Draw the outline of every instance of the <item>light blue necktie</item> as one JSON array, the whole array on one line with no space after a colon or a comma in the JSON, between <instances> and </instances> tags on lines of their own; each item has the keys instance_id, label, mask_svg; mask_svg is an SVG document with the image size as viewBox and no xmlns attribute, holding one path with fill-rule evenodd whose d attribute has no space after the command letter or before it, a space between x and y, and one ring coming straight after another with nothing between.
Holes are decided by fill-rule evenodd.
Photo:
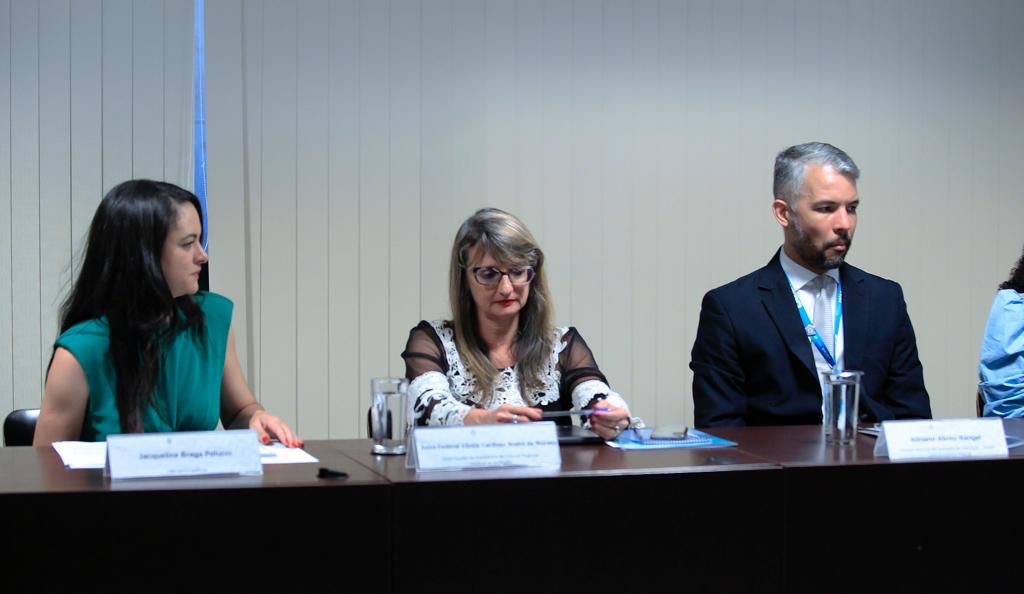
<instances>
[{"instance_id":1,"label":"light blue necktie","mask_svg":"<svg viewBox=\"0 0 1024 594\"><path fill-rule=\"evenodd\" d=\"M834 279L823 273L810 282L814 285L815 294L813 318L814 325L819 335L831 354L834 360L838 361L834 340L833 295Z\"/></svg>"}]
</instances>

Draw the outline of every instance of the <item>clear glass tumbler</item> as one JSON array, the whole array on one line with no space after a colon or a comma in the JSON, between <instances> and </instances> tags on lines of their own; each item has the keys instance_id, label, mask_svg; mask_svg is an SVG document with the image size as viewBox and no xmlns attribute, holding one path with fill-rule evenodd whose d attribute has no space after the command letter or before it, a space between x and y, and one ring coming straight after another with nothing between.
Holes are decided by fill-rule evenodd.
<instances>
[{"instance_id":1,"label":"clear glass tumbler","mask_svg":"<svg viewBox=\"0 0 1024 594\"><path fill-rule=\"evenodd\" d=\"M407 405L408 381L403 378L372 378L371 383L370 432L373 441L372 454L406 454L407 422Z\"/></svg>"}]
</instances>

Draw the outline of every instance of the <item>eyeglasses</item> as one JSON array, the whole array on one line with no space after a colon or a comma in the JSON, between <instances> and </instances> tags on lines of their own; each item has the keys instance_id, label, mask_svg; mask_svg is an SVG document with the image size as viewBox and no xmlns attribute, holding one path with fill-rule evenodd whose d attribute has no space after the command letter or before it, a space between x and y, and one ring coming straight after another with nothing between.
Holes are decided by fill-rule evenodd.
<instances>
[{"instance_id":1,"label":"eyeglasses","mask_svg":"<svg viewBox=\"0 0 1024 594\"><path fill-rule=\"evenodd\" d=\"M508 276L510 281L514 285L522 285L529 284L533 279L535 275L534 269L530 266L511 268L507 272L494 267L476 267L469 269L476 279L481 285L488 286L493 286L498 284L501 280L503 276Z\"/></svg>"}]
</instances>

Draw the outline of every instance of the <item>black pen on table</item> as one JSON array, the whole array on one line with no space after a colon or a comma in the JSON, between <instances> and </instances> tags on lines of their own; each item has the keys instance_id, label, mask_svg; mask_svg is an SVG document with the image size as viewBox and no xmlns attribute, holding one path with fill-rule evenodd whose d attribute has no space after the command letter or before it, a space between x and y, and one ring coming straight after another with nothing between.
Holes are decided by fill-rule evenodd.
<instances>
[{"instance_id":1,"label":"black pen on table","mask_svg":"<svg viewBox=\"0 0 1024 594\"><path fill-rule=\"evenodd\" d=\"M592 416L596 412L605 412L607 409L585 409L581 410L543 411L542 413L542 419L565 417L576 415L584 417Z\"/></svg>"}]
</instances>

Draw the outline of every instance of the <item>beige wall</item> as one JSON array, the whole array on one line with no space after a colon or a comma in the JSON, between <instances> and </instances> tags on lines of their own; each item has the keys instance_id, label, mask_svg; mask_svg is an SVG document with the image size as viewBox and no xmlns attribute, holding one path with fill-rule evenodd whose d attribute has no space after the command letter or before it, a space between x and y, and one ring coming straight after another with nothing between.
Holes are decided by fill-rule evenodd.
<instances>
[{"instance_id":1,"label":"beige wall","mask_svg":"<svg viewBox=\"0 0 1024 594\"><path fill-rule=\"evenodd\" d=\"M476 208L493 204L524 218L548 253L559 322L578 326L612 382L650 422L692 421L689 357L703 292L764 264L782 239L769 213L772 158L786 144L826 140L848 150L864 171L860 189L864 206L851 263L903 283L937 417L972 415L978 345L992 295L1024 245L1024 206L1013 173L1024 157L1024 37L1024 4L1014 1L576 1L207 1L207 70L212 286L234 299L243 365L263 402L309 437L355 437L364 424L369 377L403 371L399 356L409 329L421 318L446 317L446 257L457 225ZM87 73L49 56L49 43L33 45L32 3L0 0L0 13L18 16L17 26L0 26L0 228L13 228L10 242L0 241L0 396L11 385L14 406L37 403L43 352L48 353L56 279L102 190L123 177L140 174L123 115L134 110L136 127L154 122L131 93L101 93L92 72L102 60L141 77L139 46L85 53ZM70 92L71 133L50 121L46 79L63 77L88 88L106 118L76 124L77 93ZM47 200L56 198L71 215L62 232L51 232ZM79 150L78 124L103 141L103 152ZM46 189L66 167L91 180ZM40 68L7 58L10 54L37 56ZM125 18L103 2L102 19Z\"/></svg>"}]
</instances>

